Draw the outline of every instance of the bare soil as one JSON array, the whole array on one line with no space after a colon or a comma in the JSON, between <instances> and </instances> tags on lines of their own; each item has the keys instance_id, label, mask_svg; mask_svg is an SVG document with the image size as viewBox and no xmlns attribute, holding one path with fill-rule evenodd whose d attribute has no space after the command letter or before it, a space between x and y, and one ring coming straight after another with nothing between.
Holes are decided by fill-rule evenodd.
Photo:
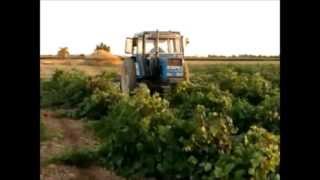
<instances>
[{"instance_id":1,"label":"bare soil","mask_svg":"<svg viewBox=\"0 0 320 180\"><path fill-rule=\"evenodd\" d=\"M83 121L66 118L58 118L57 114L52 111L48 110L41 110L41 115L44 125L52 136L47 141L41 142L40 155L41 172L40 174L41 180L119 180L124 179L117 176L113 173L101 167L93 166L86 168L79 168L71 166L51 164L47 164L46 160L67 150L88 147L92 147L99 143L97 139L93 136L91 132L86 129Z\"/></svg>"},{"instance_id":2,"label":"bare soil","mask_svg":"<svg viewBox=\"0 0 320 180\"><path fill-rule=\"evenodd\" d=\"M61 70L69 71L73 69L76 69L82 71L87 74L91 76L93 76L102 72L103 71L111 72L115 73L119 73L120 67L120 65L111 64L105 61L97 60L74 59L64 59L66 60L58 59L41 59L40 62L40 77L43 78L47 78L51 77L54 72L58 69Z\"/></svg>"}]
</instances>

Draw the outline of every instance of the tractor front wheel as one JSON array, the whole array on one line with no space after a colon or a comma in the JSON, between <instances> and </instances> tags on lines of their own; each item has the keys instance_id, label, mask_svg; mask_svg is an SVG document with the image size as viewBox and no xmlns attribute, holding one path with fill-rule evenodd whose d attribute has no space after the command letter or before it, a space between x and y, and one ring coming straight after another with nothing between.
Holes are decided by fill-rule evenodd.
<instances>
[{"instance_id":1,"label":"tractor front wheel","mask_svg":"<svg viewBox=\"0 0 320 180\"><path fill-rule=\"evenodd\" d=\"M134 89L136 85L136 70L135 65L133 59L129 58L130 59L125 59L122 65L121 72L121 81L120 86L123 93L128 93Z\"/></svg>"}]
</instances>

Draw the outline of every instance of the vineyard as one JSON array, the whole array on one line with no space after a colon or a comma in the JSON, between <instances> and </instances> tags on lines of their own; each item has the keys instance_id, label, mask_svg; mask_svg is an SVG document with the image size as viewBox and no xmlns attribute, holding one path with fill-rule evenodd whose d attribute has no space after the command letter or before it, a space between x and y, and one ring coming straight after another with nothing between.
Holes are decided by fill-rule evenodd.
<instances>
[{"instance_id":1,"label":"vineyard","mask_svg":"<svg viewBox=\"0 0 320 180\"><path fill-rule=\"evenodd\" d=\"M144 85L139 86L131 96L120 92L117 74L108 72L103 72L97 75L90 76L78 70L66 71L57 70L50 78L41 79L41 108L55 109L64 117L71 117L85 122L94 133L101 143L93 148L82 148L64 153L51 159L55 163L83 167L94 165L106 168L127 179L141 179L152 178L156 179L233 180L251 179L258 180L270 179L271 180L280 179L280 149L280 74L279 65L275 64L244 65L230 64L218 64L205 66L190 66L191 76L191 81L181 83L165 94L151 94L148 88Z\"/></svg>"}]
</instances>

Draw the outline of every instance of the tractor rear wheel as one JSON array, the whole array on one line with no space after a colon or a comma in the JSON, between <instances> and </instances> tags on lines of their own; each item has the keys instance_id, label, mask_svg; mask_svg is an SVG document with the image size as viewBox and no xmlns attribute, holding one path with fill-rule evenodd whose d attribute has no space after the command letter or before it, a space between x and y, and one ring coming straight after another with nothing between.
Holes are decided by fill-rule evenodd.
<instances>
[{"instance_id":1,"label":"tractor rear wheel","mask_svg":"<svg viewBox=\"0 0 320 180\"><path fill-rule=\"evenodd\" d=\"M133 61L133 59L129 58L130 59L125 59L122 65L121 72L121 81L120 86L123 93L128 93L134 89L136 85L136 70L135 65Z\"/></svg>"},{"instance_id":2,"label":"tractor rear wheel","mask_svg":"<svg viewBox=\"0 0 320 180\"><path fill-rule=\"evenodd\" d=\"M190 81L189 73L189 69L187 64L185 62L183 65L184 76L184 80L188 82Z\"/></svg>"}]
</instances>

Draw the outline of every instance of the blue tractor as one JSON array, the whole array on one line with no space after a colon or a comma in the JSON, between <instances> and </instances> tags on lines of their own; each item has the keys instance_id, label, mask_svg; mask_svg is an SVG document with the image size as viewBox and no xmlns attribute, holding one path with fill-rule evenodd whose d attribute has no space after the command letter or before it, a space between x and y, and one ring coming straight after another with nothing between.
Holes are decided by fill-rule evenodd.
<instances>
[{"instance_id":1,"label":"blue tractor","mask_svg":"<svg viewBox=\"0 0 320 180\"><path fill-rule=\"evenodd\" d=\"M179 32L167 31L146 31L135 34L133 38L127 38L126 43L125 52L131 55L131 57L124 59L121 70L121 83L120 85L122 92L127 93L131 92L140 83L145 83L152 92L162 92L165 90L169 89L173 86L182 81L189 81L189 76L188 67L184 60L184 46L189 43L187 38L184 38Z\"/></svg>"}]
</instances>

